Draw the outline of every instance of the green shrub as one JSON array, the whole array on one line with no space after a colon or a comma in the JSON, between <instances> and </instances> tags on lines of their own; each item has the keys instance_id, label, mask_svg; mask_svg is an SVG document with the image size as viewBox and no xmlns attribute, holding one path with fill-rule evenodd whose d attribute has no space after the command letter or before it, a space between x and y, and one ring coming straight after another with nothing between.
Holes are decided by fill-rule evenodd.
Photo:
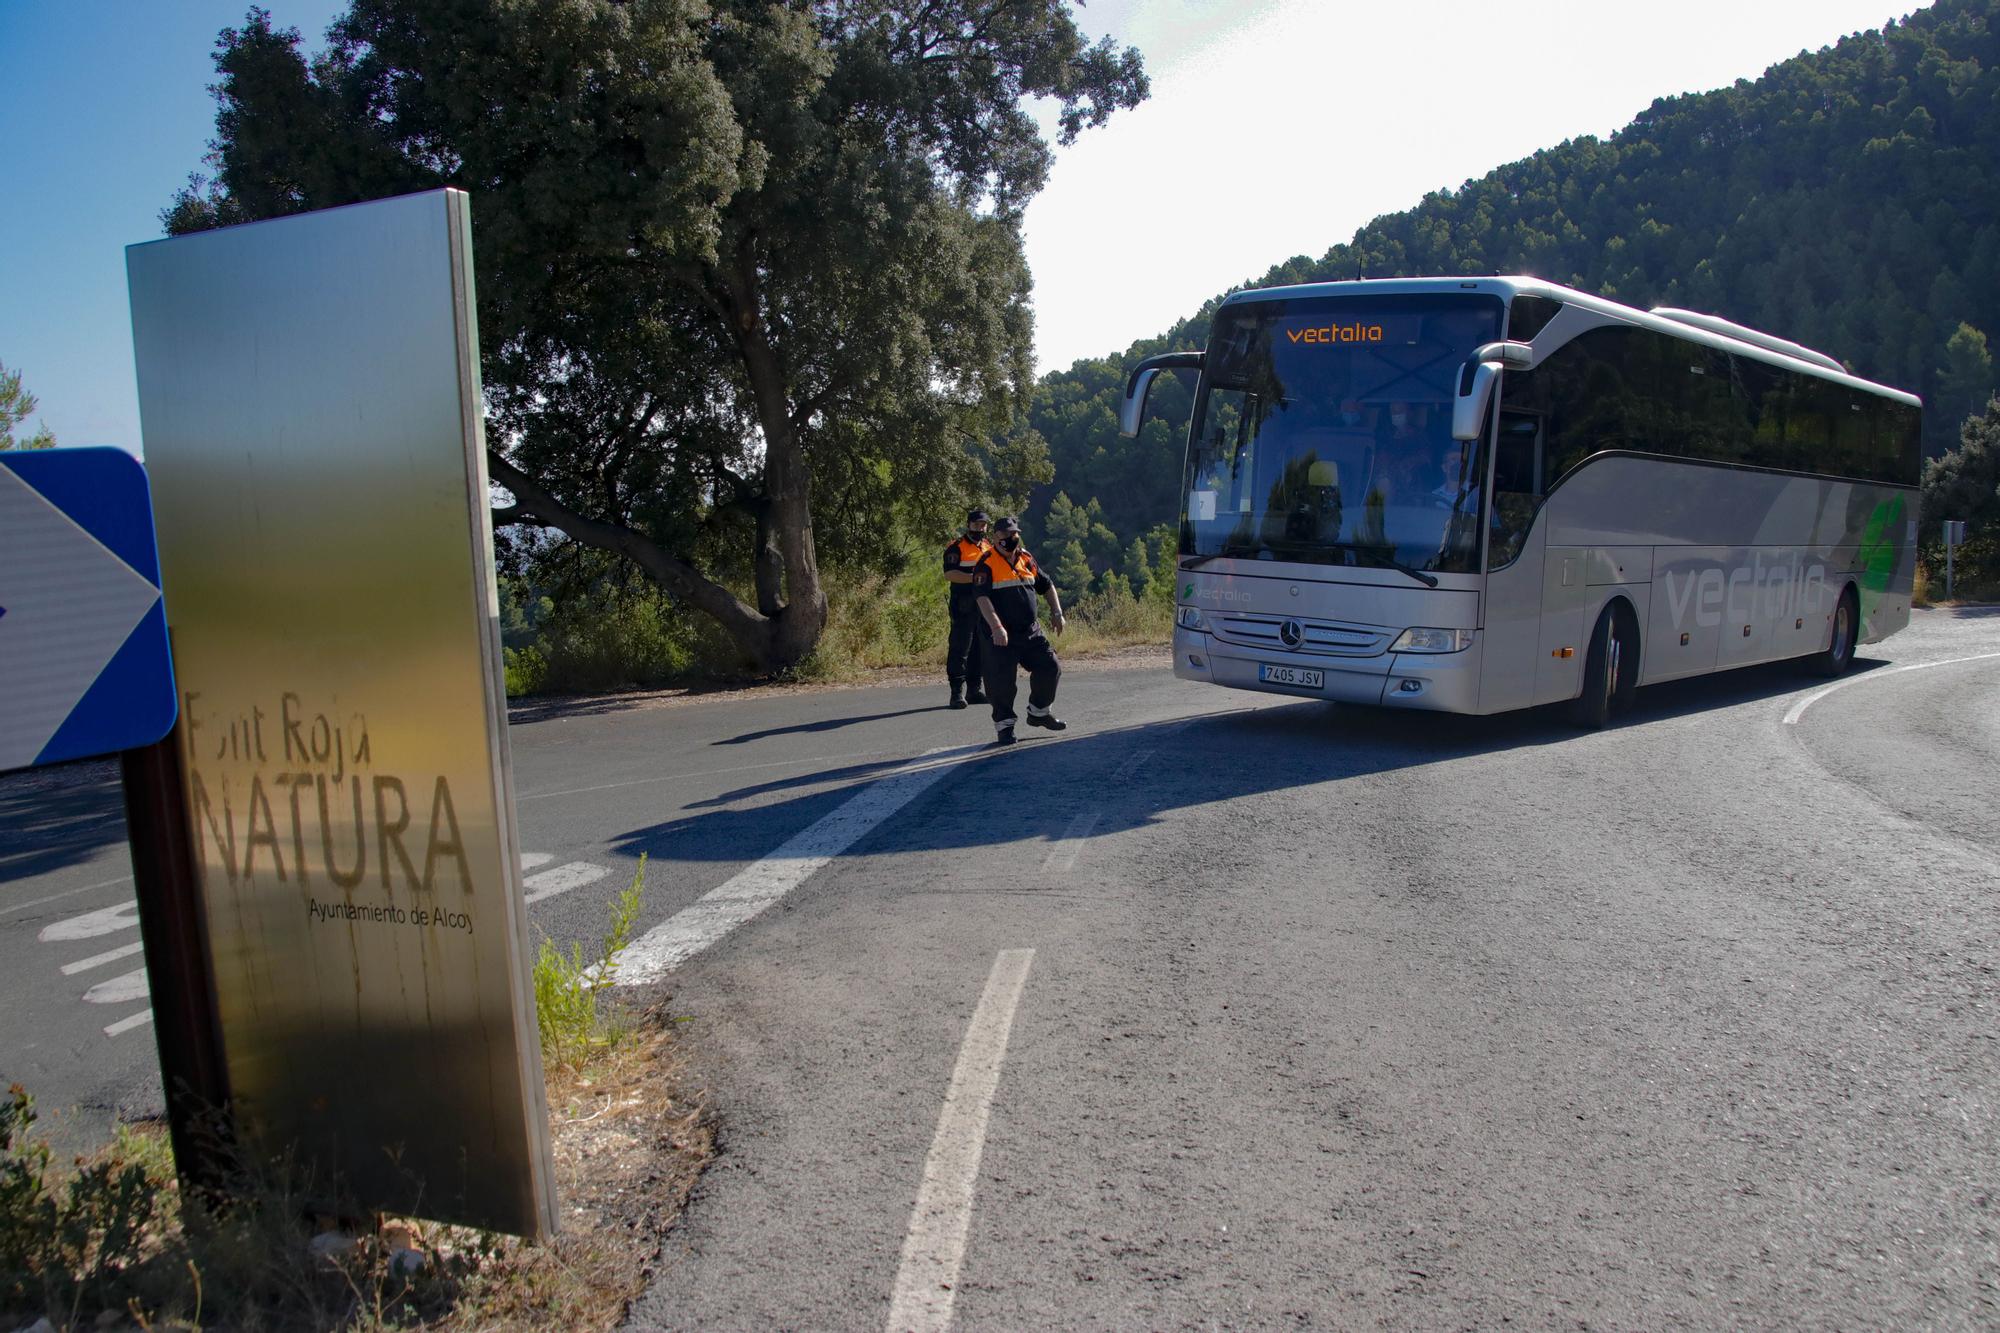
<instances>
[{"instance_id":1,"label":"green shrub","mask_svg":"<svg viewBox=\"0 0 2000 1333\"><path fill-rule=\"evenodd\" d=\"M118 1280L139 1262L146 1230L154 1218L157 1191L144 1165L112 1158L78 1165L67 1177L52 1170L52 1150L31 1136L36 1117L32 1098L17 1084L0 1105L0 1310L40 1308L53 1312L72 1311L87 1299L100 1308L111 1303Z\"/></svg>"},{"instance_id":2,"label":"green shrub","mask_svg":"<svg viewBox=\"0 0 2000 1333\"><path fill-rule=\"evenodd\" d=\"M620 954L628 944L642 904L646 854L642 853L632 884L611 904L609 926L594 959L586 963L580 944L573 944L567 956L544 936L532 974L540 1042L545 1061L554 1066L579 1064L594 1050L616 1042L624 1035L624 1026L600 1011L599 993L615 983Z\"/></svg>"}]
</instances>

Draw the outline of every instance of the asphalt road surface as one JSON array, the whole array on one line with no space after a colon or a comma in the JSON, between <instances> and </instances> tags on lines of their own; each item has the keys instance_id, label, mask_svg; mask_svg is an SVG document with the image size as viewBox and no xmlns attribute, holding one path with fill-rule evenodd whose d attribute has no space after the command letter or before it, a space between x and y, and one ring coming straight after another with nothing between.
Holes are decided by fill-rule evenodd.
<instances>
[{"instance_id":1,"label":"asphalt road surface","mask_svg":"<svg viewBox=\"0 0 2000 1333\"><path fill-rule=\"evenodd\" d=\"M645 956L663 975L721 1119L721 1149L633 1322L640 1327L1745 1327L1989 1327L2000 1321L2000 1028L2000 614L1927 612L1833 687L1776 667L1647 690L1621 726L1581 735L1547 711L1489 719L1393 715L1179 684L1158 668L1072 672L1060 702L1074 729L995 753L978 713L943 711L941 686L522 709L512 730L533 921L558 941L593 938L641 850L649 853ZM114 773L100 766L0 779L0 1076L27 1083L81 1135L159 1100L143 993L131 994L134 944Z\"/></svg>"}]
</instances>

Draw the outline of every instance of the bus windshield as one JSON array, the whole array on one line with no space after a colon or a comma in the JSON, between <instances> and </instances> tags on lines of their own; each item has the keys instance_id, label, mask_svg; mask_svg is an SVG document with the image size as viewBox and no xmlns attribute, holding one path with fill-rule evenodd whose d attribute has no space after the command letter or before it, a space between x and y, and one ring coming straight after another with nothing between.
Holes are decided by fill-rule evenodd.
<instances>
[{"instance_id":1,"label":"bus windshield","mask_svg":"<svg viewBox=\"0 0 2000 1333\"><path fill-rule=\"evenodd\" d=\"M1185 473L1180 548L1183 557L1231 557L1452 572L1478 571L1484 459L1480 445L1461 445L1451 437L1452 406L1461 372L1477 346L1501 338L1504 304L1490 294L1457 293L1242 303L1219 311L1208 346L1205 383Z\"/></svg>"}]
</instances>

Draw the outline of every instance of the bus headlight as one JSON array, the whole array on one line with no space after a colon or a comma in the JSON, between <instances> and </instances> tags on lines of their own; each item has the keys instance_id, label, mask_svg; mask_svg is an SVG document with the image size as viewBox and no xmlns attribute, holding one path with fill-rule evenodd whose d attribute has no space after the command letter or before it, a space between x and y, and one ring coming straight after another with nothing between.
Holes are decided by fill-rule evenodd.
<instances>
[{"instance_id":1,"label":"bus headlight","mask_svg":"<svg viewBox=\"0 0 2000 1333\"><path fill-rule=\"evenodd\" d=\"M1197 606L1178 606L1176 616L1178 625L1182 628L1194 631L1201 631L1206 628L1201 611Z\"/></svg>"},{"instance_id":2,"label":"bus headlight","mask_svg":"<svg viewBox=\"0 0 2000 1333\"><path fill-rule=\"evenodd\" d=\"M1467 629L1419 628L1406 629L1392 644L1389 651L1416 653L1451 653L1471 647L1475 631Z\"/></svg>"}]
</instances>

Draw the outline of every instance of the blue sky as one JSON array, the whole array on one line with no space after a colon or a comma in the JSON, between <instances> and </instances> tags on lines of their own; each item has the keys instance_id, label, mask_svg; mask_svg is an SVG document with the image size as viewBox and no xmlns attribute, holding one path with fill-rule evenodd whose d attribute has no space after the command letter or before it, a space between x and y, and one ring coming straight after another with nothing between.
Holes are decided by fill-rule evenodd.
<instances>
[{"instance_id":1,"label":"blue sky","mask_svg":"<svg viewBox=\"0 0 2000 1333\"><path fill-rule=\"evenodd\" d=\"M214 127L212 50L219 29L241 23L248 0L0 0L0 114L10 199L0 216L0 250L7 278L0 285L0 362L23 373L25 385L42 401L40 415L63 445L113 444L137 450L138 416L124 266L124 246L160 237L159 213L202 159ZM274 19L317 38L340 5L275 0Z\"/></svg>"},{"instance_id":2,"label":"blue sky","mask_svg":"<svg viewBox=\"0 0 2000 1333\"><path fill-rule=\"evenodd\" d=\"M1716 87L1914 8L1903 0L1678 0L1670 7L1609 0L1516 0L1500 14L1485 0L1096 0L1079 14L1087 29L1141 47L1154 78L1154 99L1067 149L1027 217L1027 252L1036 283L1038 365L1053 369L1160 332L1209 297L1296 254L1318 255L1369 220L1570 136L1611 133L1657 97ZM140 447L123 247L160 236L159 212L200 163L213 132L212 53L218 30L242 22L245 0L0 0L0 115L11 200L0 216L0 362L20 371L60 444ZM1199 164L1226 160L1235 179L1259 183L1253 206L1232 206L1228 236L1191 236L1186 225L1160 225L1160 183L1214 179ZM1243 135L1211 113L1219 90L1251 88L1267 123L1311 126L1310 136ZM313 48L340 5L330 0L266 0L277 25L299 27ZM1493 77L1525 68L1545 77L1506 80L1506 114L1493 114ZM1329 87L1345 106L1393 109L1355 119L1325 111Z\"/></svg>"}]
</instances>

